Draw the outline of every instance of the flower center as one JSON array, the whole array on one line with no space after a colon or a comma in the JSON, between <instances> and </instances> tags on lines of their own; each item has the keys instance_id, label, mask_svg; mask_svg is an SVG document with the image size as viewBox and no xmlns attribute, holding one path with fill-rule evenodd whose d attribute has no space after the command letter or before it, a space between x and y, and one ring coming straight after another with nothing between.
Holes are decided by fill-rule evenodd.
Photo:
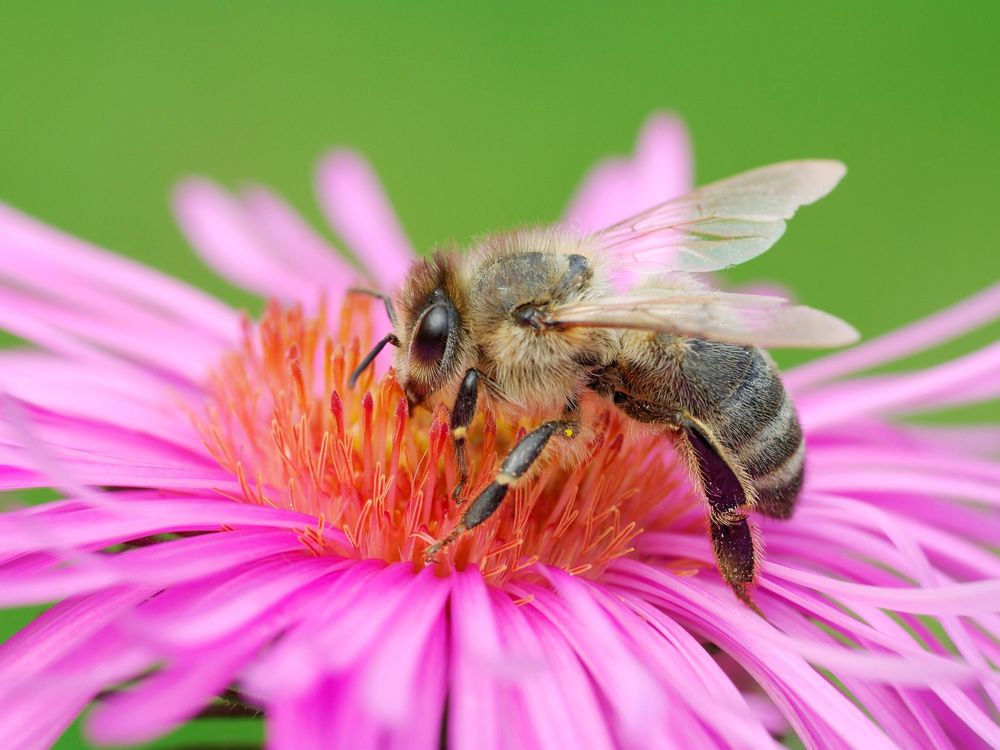
<instances>
[{"instance_id":1,"label":"flower center","mask_svg":"<svg viewBox=\"0 0 1000 750\"><path fill-rule=\"evenodd\" d=\"M320 526L340 528L350 548L329 550L338 554L425 565L426 548L456 527L464 510L450 497L459 477L450 441L446 406L410 409L392 370L377 380L371 368L352 389L346 381L361 359L361 342L374 338L367 299L347 302L337 326L330 326L323 315L310 319L298 308L286 309L271 303L257 327L247 323L241 348L225 357L210 379L204 411L194 421L211 454L240 480L242 501L287 508L315 516ZM614 559L632 552L634 539L645 529L687 517L694 501L681 464L663 436L633 433L614 409L597 399L589 403L592 438L565 461L553 460L516 486L490 520L461 536L436 558L440 573L475 564L495 583L540 561L575 573L596 576ZM507 450L527 428L487 413L476 420L467 434L472 470L465 497L471 498L491 482ZM327 545L317 533L311 543L319 552Z\"/></svg>"}]
</instances>

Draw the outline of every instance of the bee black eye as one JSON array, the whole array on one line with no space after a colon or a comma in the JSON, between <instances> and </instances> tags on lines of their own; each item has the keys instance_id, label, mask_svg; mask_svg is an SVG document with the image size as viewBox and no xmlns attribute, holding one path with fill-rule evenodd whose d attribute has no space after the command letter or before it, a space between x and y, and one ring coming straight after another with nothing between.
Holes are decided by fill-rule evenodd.
<instances>
[{"instance_id":1,"label":"bee black eye","mask_svg":"<svg viewBox=\"0 0 1000 750\"><path fill-rule=\"evenodd\" d=\"M432 364L440 362L443 358L447 347L451 324L451 317L447 308L444 304L438 304L429 308L420 319L412 344L412 354L423 363Z\"/></svg>"}]
</instances>

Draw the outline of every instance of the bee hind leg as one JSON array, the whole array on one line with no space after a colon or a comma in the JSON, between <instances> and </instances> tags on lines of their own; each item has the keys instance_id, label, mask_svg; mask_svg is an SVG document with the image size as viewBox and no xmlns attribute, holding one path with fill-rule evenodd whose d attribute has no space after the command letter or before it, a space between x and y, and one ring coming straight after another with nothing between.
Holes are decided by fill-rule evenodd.
<instances>
[{"instance_id":1,"label":"bee hind leg","mask_svg":"<svg viewBox=\"0 0 1000 750\"><path fill-rule=\"evenodd\" d=\"M685 418L681 423L683 430L683 448L691 461L697 468L703 490L709 506L709 525L711 542L720 573L739 598L754 610L760 612L750 599L749 586L755 581L759 556L759 544L756 534L747 517L752 503L736 471L713 443L704 428Z\"/></svg>"},{"instance_id":2,"label":"bee hind leg","mask_svg":"<svg viewBox=\"0 0 1000 750\"><path fill-rule=\"evenodd\" d=\"M458 525L448 536L429 547L426 553L427 559L431 558L454 541L463 533L474 528L488 519L497 509L504 499L511 485L527 473L540 456L551 438L557 436L571 439L579 433L579 424L574 420L553 420L544 423L527 434L510 450L493 482L480 492L467 509Z\"/></svg>"},{"instance_id":3,"label":"bee hind leg","mask_svg":"<svg viewBox=\"0 0 1000 750\"><path fill-rule=\"evenodd\" d=\"M731 513L712 512L709 519L710 533L714 554L722 577L730 586L738 598L759 613L750 596L749 589L755 578L757 551L757 542L754 531L750 525L745 514L738 510Z\"/></svg>"}]
</instances>

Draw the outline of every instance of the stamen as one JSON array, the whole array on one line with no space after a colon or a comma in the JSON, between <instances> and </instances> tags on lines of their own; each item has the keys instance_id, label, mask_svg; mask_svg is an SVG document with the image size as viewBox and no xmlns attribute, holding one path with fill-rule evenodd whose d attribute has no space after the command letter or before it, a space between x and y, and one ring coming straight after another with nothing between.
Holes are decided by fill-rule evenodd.
<instances>
[{"instance_id":1,"label":"stamen","mask_svg":"<svg viewBox=\"0 0 1000 750\"><path fill-rule=\"evenodd\" d=\"M258 325L245 324L243 344L220 363L211 380L208 400L194 422L215 459L237 478L241 501L290 508L316 517L316 527L302 530L303 545L315 554L334 554L426 565L429 551L439 575L475 564L492 583L531 575L536 562L561 567L574 575L596 576L616 558L633 553L634 541L644 528L656 528L699 505L687 486L685 473L665 437L631 435L613 407L598 399L584 399L584 432L566 428L564 435L575 438L577 452L562 465L556 448L542 470L518 480L497 471L508 450L531 425L509 423L488 410L468 427L452 433L445 405L411 411L392 370L378 379L370 366L361 374L355 389L348 385L372 332L368 298L349 297L338 324L329 327L323 317L307 318L300 309L270 304ZM451 445L452 434L467 439L471 474L465 496L472 499L493 480L511 485L507 498L493 518L468 532L460 525L462 510L450 497L459 473ZM324 526L338 528L351 546L346 550L321 533ZM443 546L431 544L452 532Z\"/></svg>"}]
</instances>

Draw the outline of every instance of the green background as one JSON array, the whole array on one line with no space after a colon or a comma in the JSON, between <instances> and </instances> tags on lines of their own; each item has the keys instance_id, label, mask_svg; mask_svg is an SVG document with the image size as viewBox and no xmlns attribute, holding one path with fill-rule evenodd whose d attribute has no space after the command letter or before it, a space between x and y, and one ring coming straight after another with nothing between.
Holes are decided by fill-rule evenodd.
<instances>
[{"instance_id":1,"label":"green background","mask_svg":"<svg viewBox=\"0 0 1000 750\"><path fill-rule=\"evenodd\" d=\"M849 164L849 177L830 198L796 218L787 237L772 253L731 273L735 280L773 279L790 286L809 304L841 314L870 336L947 305L1000 278L1000 54L997 50L1000 4L892 2L568 4L510 3L491 8L452 3L367 3L364 7L318 3L3 3L0 15L0 198L82 237L166 270L244 306L257 303L212 276L186 247L167 212L167 189L180 176L195 170L233 184L252 179L273 185L316 220L311 184L314 161L327 146L349 143L373 159L416 246L469 237L483 230L557 218L586 167L602 155L630 150L640 123L652 111L666 107L684 116L693 135L699 183L777 160L812 156L837 157ZM916 362L927 363L996 338L997 326ZM0 632L8 632L29 615L23 611L0 618ZM201 729L187 730L157 747L200 738ZM59 747L83 747L74 728ZM1000 412L966 411L971 419Z\"/></svg>"}]
</instances>

